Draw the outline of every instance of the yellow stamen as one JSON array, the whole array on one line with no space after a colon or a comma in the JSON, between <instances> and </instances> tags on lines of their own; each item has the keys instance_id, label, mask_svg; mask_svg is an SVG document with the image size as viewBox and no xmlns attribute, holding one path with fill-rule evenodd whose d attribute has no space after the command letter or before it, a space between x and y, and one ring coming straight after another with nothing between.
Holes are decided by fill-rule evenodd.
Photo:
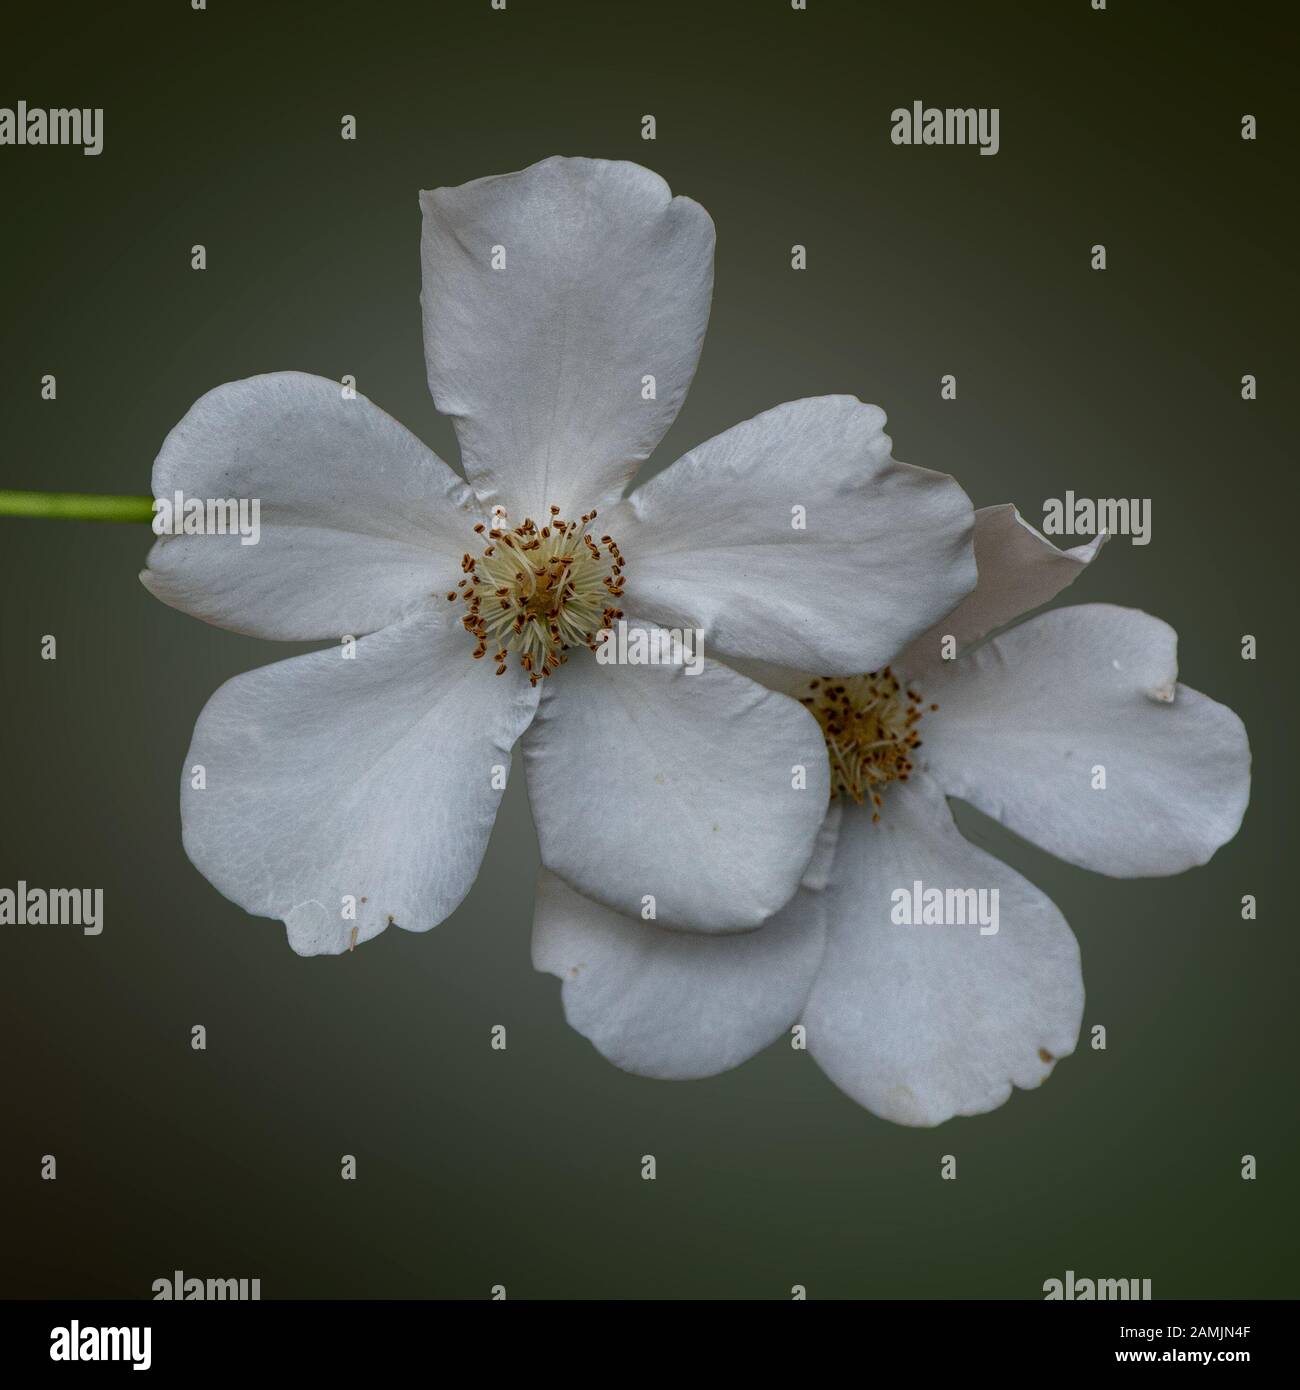
<instances>
[{"instance_id":1,"label":"yellow stamen","mask_svg":"<svg viewBox=\"0 0 1300 1390\"><path fill-rule=\"evenodd\" d=\"M826 740L831 770L831 796L846 795L858 804L873 808L872 821L878 821L883 802L879 789L894 781L907 782L915 767L914 753L922 745L916 728L924 713L922 697L915 689L905 688L888 666L881 671L846 677L822 677L810 681L802 702L817 719Z\"/></svg>"},{"instance_id":2,"label":"yellow stamen","mask_svg":"<svg viewBox=\"0 0 1300 1390\"><path fill-rule=\"evenodd\" d=\"M511 529L503 511L494 512L494 527L486 532L487 545L477 559L465 553L460 566L471 582L462 581L461 598L467 607L462 622L477 644L472 656L481 659L490 645L497 656L496 674L504 674L512 650L533 684L564 664L570 647L581 645L596 650L598 634L624 615L614 602L623 595L625 561L611 537L605 535L597 545L587 532L597 513L595 509L574 522L562 519L559 506L550 506L548 523L539 528L530 517ZM473 528L482 537L486 528L481 524Z\"/></svg>"}]
</instances>

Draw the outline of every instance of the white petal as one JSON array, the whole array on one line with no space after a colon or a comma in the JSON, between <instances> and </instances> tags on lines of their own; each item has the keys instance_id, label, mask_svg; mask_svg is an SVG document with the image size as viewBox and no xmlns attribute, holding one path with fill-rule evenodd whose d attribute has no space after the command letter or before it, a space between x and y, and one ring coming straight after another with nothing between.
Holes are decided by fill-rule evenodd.
<instances>
[{"instance_id":1,"label":"white petal","mask_svg":"<svg viewBox=\"0 0 1300 1390\"><path fill-rule=\"evenodd\" d=\"M752 658L819 673L871 670L888 662L905 643L955 606L975 582L970 502L951 477L892 461L883 412L846 395L787 402L704 443L640 488L610 516L609 527L627 560L627 605L665 626L702 628L707 647L729 657Z\"/></svg>"},{"instance_id":2,"label":"white petal","mask_svg":"<svg viewBox=\"0 0 1300 1390\"><path fill-rule=\"evenodd\" d=\"M1048 602L1070 584L1095 557L1106 539L1105 532L1086 544L1062 551L1022 518L1015 506L1007 504L979 509L975 514L974 548L978 574L977 586L949 613L899 655L896 664L911 677L918 680L944 664L942 649L945 636L954 637L958 654L990 632Z\"/></svg>"},{"instance_id":3,"label":"white petal","mask_svg":"<svg viewBox=\"0 0 1300 1390\"><path fill-rule=\"evenodd\" d=\"M831 801L817 839L813 854L802 876L801 888L815 890L825 889L829 879L841 829L843 805L840 798Z\"/></svg>"},{"instance_id":4,"label":"white petal","mask_svg":"<svg viewBox=\"0 0 1300 1390\"><path fill-rule=\"evenodd\" d=\"M544 869L538 879L533 938L533 964L563 980L562 997L567 1021L616 1066L639 1075L664 1079L691 1079L713 1075L739 1065L788 1031L797 1019L821 956L823 935L819 894L802 892L757 932L718 936L679 932L615 913L572 890Z\"/></svg>"},{"instance_id":5,"label":"white petal","mask_svg":"<svg viewBox=\"0 0 1300 1390\"><path fill-rule=\"evenodd\" d=\"M237 534L163 536L153 547L141 580L163 602L214 624L264 638L308 640L366 633L388 624L435 592L449 590L460 576L459 562L478 519L469 487L416 437L361 395L344 401L339 383L291 371L224 384L203 396L169 434L152 471L155 498L258 499L260 538L247 546Z\"/></svg>"},{"instance_id":6,"label":"white petal","mask_svg":"<svg viewBox=\"0 0 1300 1390\"><path fill-rule=\"evenodd\" d=\"M807 695L809 682L827 673L802 671L758 659L733 657L728 659L727 664L767 688L800 700Z\"/></svg>"},{"instance_id":7,"label":"white petal","mask_svg":"<svg viewBox=\"0 0 1300 1390\"><path fill-rule=\"evenodd\" d=\"M654 898L655 921L697 931L732 931L753 928L780 909L793 894L816 846L830 792L823 735L808 710L717 663L705 662L697 675L678 665L604 665L581 649L546 681L536 722L522 743L529 791L544 864L591 898L641 919L645 897ZM804 769L802 789L794 788L796 766Z\"/></svg>"},{"instance_id":8,"label":"white petal","mask_svg":"<svg viewBox=\"0 0 1300 1390\"><path fill-rule=\"evenodd\" d=\"M447 604L428 607L356 643L354 659L345 659L340 648L300 656L233 678L218 690L199 717L181 781L184 844L195 865L220 891L251 913L284 919L292 947L302 954L337 953L373 936L392 924L420 932L438 924L461 902L477 873L501 795L495 770L509 770L511 747L535 711L537 696L516 668L497 678L490 663L471 659L472 642ZM192 786L196 764L205 768L205 788ZM355 903L355 921L343 915L349 899Z\"/></svg>"},{"instance_id":9,"label":"white petal","mask_svg":"<svg viewBox=\"0 0 1300 1390\"><path fill-rule=\"evenodd\" d=\"M809 1051L836 1085L874 1113L897 1123L926 1126L996 1108L1007 1100L1013 1086L1036 1087L1050 1072L1054 1060L1073 1052L1082 1016L1083 988L1078 945L1062 916L1046 896L1010 868L962 838L937 787L921 777L889 787L880 823L873 826L865 809L847 807L830 885L825 894L827 948L803 1015ZM997 933L981 934L981 925L898 924L892 920L895 889L911 894L918 880L926 887L998 891Z\"/></svg>"},{"instance_id":10,"label":"white petal","mask_svg":"<svg viewBox=\"0 0 1300 1390\"><path fill-rule=\"evenodd\" d=\"M440 410L455 419L466 473L485 503L504 504L514 521L545 517L552 503L572 517L615 497L674 420L692 380L707 323L712 287L714 228L705 210L689 199L673 197L661 177L633 163L553 157L520 172L423 193L423 314L430 389ZM643 399L645 377L654 377L655 399Z\"/></svg>"},{"instance_id":11,"label":"white petal","mask_svg":"<svg viewBox=\"0 0 1300 1390\"><path fill-rule=\"evenodd\" d=\"M1238 830L1249 798L1250 754L1244 725L1232 710L1177 682L1176 634L1166 623L1137 610L1105 605L1085 605L1050 611L1002 634L928 681L921 693L941 709L925 716L922 732L927 765L948 794L963 798L1028 840L1074 864L1118 877L1174 874L1203 863ZM1105 789L1094 789L1098 768L1104 768Z\"/></svg>"}]
</instances>

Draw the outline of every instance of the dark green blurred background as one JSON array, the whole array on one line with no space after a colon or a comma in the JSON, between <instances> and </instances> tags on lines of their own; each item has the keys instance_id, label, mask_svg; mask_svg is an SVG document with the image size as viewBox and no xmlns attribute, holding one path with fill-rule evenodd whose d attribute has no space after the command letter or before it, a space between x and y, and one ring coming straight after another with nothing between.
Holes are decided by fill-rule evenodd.
<instances>
[{"instance_id":1,"label":"dark green blurred background","mask_svg":"<svg viewBox=\"0 0 1300 1390\"><path fill-rule=\"evenodd\" d=\"M710 209L719 230L713 323L693 392L652 466L770 405L807 395L850 391L887 409L897 458L955 473L978 505L1014 500L1037 522L1048 496L1151 497L1154 543L1115 542L1066 599L1138 605L1178 627L1184 680L1239 710L1252 734L1256 781L1243 832L1205 868L1168 881L1114 882L1063 866L967 811L962 825L1053 895L1081 938L1088 994L1084 1028L1105 1024L1110 1047L1064 1060L1043 1090L933 1132L899 1129L862 1112L785 1043L716 1080L675 1085L623 1076L563 1024L558 983L528 961L535 838L516 776L475 890L433 934L390 931L349 957L298 959L279 924L245 916L192 869L180 846L177 781L195 717L222 679L297 650L226 634L161 606L138 583L148 529L3 519L3 884L103 886L107 927L98 939L58 928L0 928L0 1180L4 1294L144 1296L166 1274L261 1277L264 1297L321 1296L578 1297L822 1297L1038 1297L1049 1276L1151 1277L1156 1297L1296 1295L1295 865L1294 440L1294 70L1291 6L1139 0L895 4L773 0L542 0L268 4L171 2L12 8L0 43L0 104L104 106L105 152L0 147L0 486L143 493L163 435L211 385L276 368L343 376L454 462L454 437L427 397L420 331L417 190L519 168L555 152L638 159ZM889 111L912 102L1000 107L1002 152L891 146ZM1258 894L1259 921L1240 921L1241 894ZM358 1156L359 1181L339 1180L341 1154ZM58 1155L58 1181L39 1180L41 1154ZM1092 243L1107 244L1110 269L1089 270ZM958 401L939 401L942 374L957 374ZM39 400L43 373L58 375L58 401ZM1260 400L1240 400L1244 372L1258 375ZM1245 112L1259 118L1258 142L1238 138ZM491 1025L507 1025L509 1050L489 1049ZM658 1181L639 1179L643 1153L658 1156ZM358 117L357 142L338 138L343 113ZM1245 632L1261 644L1254 664L1237 655ZM192 1024L207 1025L208 1051L190 1050ZM793 243L808 246L808 270L789 269ZM38 659L45 633L58 637L58 661ZM1258 1181L1239 1178L1244 1153L1258 1156Z\"/></svg>"}]
</instances>

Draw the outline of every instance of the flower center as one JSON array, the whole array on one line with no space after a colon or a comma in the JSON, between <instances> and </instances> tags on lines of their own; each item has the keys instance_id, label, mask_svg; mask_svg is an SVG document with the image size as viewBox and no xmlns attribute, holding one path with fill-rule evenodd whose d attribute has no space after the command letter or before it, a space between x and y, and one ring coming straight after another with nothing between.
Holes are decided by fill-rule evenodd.
<instances>
[{"instance_id":1,"label":"flower center","mask_svg":"<svg viewBox=\"0 0 1300 1390\"><path fill-rule=\"evenodd\" d=\"M511 650L533 685L566 662L568 648L582 644L595 652L598 633L624 615L614 602L622 595L624 560L615 541L606 534L596 541L587 533L597 514L594 509L576 521L564 521L557 506L551 506L549 522L539 528L531 518L510 529L505 511L496 509L491 530L481 523L473 529L487 541L481 556L463 555L464 577L446 599L461 599L467 609L461 622L476 641L472 656L480 660L492 649L498 675L505 673Z\"/></svg>"},{"instance_id":2,"label":"flower center","mask_svg":"<svg viewBox=\"0 0 1300 1390\"><path fill-rule=\"evenodd\" d=\"M920 693L904 686L888 666L881 671L840 678L828 677L812 679L801 702L814 714L824 733L831 767L831 796L848 795L858 804L871 803L873 823L879 821L883 787L893 781L906 782L913 769L912 754L922 745L916 728L924 713Z\"/></svg>"}]
</instances>

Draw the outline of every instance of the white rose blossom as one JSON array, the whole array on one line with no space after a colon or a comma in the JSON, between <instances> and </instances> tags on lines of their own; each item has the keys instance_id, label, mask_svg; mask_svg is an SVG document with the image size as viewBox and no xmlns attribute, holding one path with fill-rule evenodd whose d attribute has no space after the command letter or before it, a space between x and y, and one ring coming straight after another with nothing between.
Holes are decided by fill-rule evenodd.
<instances>
[{"instance_id":1,"label":"white rose blossom","mask_svg":"<svg viewBox=\"0 0 1300 1390\"><path fill-rule=\"evenodd\" d=\"M191 859L219 890L250 912L283 919L298 953L339 953L393 925L425 931L454 911L475 879L518 739L544 865L578 890L618 911L637 912L653 897L657 921L707 933L755 927L793 895L817 839L830 783L819 728L807 709L713 659L694 675L677 665L600 665L587 649L612 620L701 631L706 655L830 669L869 667L926 628L973 587L972 508L952 478L893 461L881 411L844 394L786 403L699 446L624 500L624 489L676 416L696 368L711 301L714 230L705 210L635 164L554 157L521 172L421 194L424 335L429 385L437 407L454 419L466 481L370 401L322 378L286 372L228 383L201 398L167 437L152 473L155 497L260 498L260 543L245 546L238 535L163 535L141 579L164 602L225 628L274 640L360 639L273 664L227 681L200 714L181 778L183 841Z\"/></svg>"},{"instance_id":2,"label":"white rose blossom","mask_svg":"<svg viewBox=\"0 0 1300 1390\"><path fill-rule=\"evenodd\" d=\"M1176 635L1168 625L1138 610L1099 604L1054 609L980 640L1057 595L1094 556L1100 541L1063 553L1007 506L976 512L977 587L946 619L900 652L886 672L830 679L768 669L763 679L804 699L825 727L835 796L801 891L769 923L753 933L703 939L629 920L589 901L543 869L536 898L534 964L560 977L567 1020L617 1066L640 1075L678 1079L706 1077L739 1064L802 1022L807 1049L838 1087L879 1117L925 1127L997 1108L1018 1087L1036 1087L1076 1045L1085 1002L1078 944L1057 907L1030 882L959 834L945 798L959 797L1068 863L1116 877L1172 875L1206 862L1240 827L1249 796L1250 756L1245 728L1232 710L1177 682ZM919 883L946 889L998 889L997 932L976 925L898 924L893 895ZM957 659L942 660L944 634L957 639ZM1093 784L1098 765L1107 773L1104 791Z\"/></svg>"}]
</instances>

